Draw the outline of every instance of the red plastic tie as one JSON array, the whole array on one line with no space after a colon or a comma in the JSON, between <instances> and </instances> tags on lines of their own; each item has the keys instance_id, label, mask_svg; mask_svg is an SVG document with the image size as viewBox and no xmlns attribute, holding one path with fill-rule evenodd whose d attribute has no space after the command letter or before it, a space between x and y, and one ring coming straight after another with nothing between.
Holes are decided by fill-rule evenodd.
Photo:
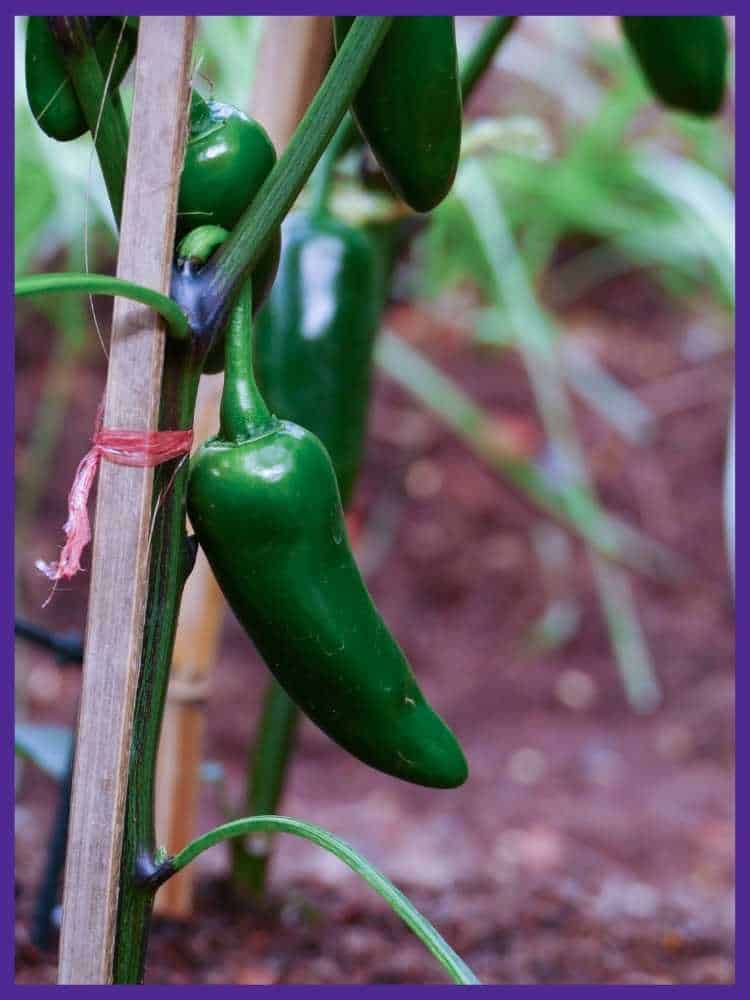
<instances>
[{"instance_id":1,"label":"red plastic tie","mask_svg":"<svg viewBox=\"0 0 750 1000\"><path fill-rule=\"evenodd\" d=\"M88 512L88 501L100 460L105 459L115 464L133 467L154 467L190 452L193 439L193 430L165 431L142 431L119 429L101 429L101 408L97 420L98 429L92 437L93 446L80 462L68 497L68 518L64 526L66 541L58 561L49 564L39 559L35 566L51 580L70 579L81 570L81 555L92 537Z\"/></svg>"}]
</instances>

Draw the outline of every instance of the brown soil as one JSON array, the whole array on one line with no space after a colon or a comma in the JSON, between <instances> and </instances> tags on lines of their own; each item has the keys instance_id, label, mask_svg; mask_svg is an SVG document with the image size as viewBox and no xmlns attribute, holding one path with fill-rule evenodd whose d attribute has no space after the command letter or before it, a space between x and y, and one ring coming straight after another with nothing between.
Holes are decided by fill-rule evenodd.
<instances>
[{"instance_id":1,"label":"brown soil","mask_svg":"<svg viewBox=\"0 0 750 1000\"><path fill-rule=\"evenodd\" d=\"M733 604L727 575L721 513L721 480L732 371L729 351L689 357L685 349L726 333L719 318L680 312L643 278L614 281L565 318L607 366L660 414L656 433L648 446L630 446L587 408L577 410L588 453L604 502L688 559L692 572L677 587L635 580L638 608L666 697L660 710L638 717L625 702L585 554L577 542L562 588L582 609L581 627L564 647L545 655L523 653L527 630L542 612L550 586L529 539L540 517L394 385L379 377L359 509L393 536L369 583L380 608L407 651L427 695L460 736L470 763L469 783L452 793L417 789L364 768L305 722L284 803L285 812L320 824L348 840L407 892L485 983L728 983L733 979ZM226 884L227 857L220 847L202 857L195 917L187 924L155 923L146 977L149 983L416 983L445 981L441 970L376 895L333 858L292 838L282 838L272 869L271 899L262 910L237 901ZM42 613L45 583L34 575L33 559L57 551L68 483L93 421L102 382L102 365L94 356L81 371L30 548L17 556L23 594L36 619L57 628L82 626L86 582L77 581ZM524 441L537 440L538 423L523 370L509 355L497 361L469 346L459 332L414 309L393 309L390 323L425 350ZM224 762L230 796L240 805L244 759L267 676L237 625L229 620L209 709L207 758ZM54 983L55 954L37 952L28 941L29 912L40 874L54 799L52 782L27 766L17 812L17 981ZM25 648L29 712L35 719L72 720L79 681L76 670L60 672L50 658ZM21 457L39 391L49 332L40 326L25 330L18 366L18 434ZM221 820L213 791L205 787L200 828Z\"/></svg>"}]
</instances>

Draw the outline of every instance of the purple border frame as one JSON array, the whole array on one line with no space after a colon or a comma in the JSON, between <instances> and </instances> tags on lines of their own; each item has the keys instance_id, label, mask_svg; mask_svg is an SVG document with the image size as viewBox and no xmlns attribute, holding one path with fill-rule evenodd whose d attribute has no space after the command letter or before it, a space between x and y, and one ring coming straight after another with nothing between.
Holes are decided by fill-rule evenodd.
<instances>
[{"instance_id":1,"label":"purple border frame","mask_svg":"<svg viewBox=\"0 0 750 1000\"><path fill-rule=\"evenodd\" d=\"M3 674L0 701L4 739L2 745L2 844L0 848L0 984L14 992L21 989L25 997L55 989L48 986L18 986L14 985L13 762L12 732L13 714L13 574L6 569L0 581L1 621L9 658ZM0 159L5 212L0 213L2 228L2 300L5 332L12 330L13 300L13 157L13 15L54 12L56 3L28 3L7 11L0 21L0 135L7 137L9 152ZM0 369L4 390L0 394L0 426L6 428L2 445L2 487L0 491L0 566L7 569L13 565L13 537L14 425L13 383L14 375L13 338L7 334L0 338ZM262 4L253 14L313 14L323 13L473 14L497 14L497 5L484 2L462 3L423 3L317 4L305 0L301 2ZM668 14L710 13L733 14L720 4L685 2L656 4L630 3L616 13ZM213 10L170 2L153 5L137 5L139 14L192 13L249 14L247 5L226 3ZM529 15L611 13L611 8L590 4L563 5L555 2L540 4L525 2L512 11ZM524 990L536 997L571 996L573 990L584 989L589 997L599 992L623 987L598 985L562 986L485 986L492 991ZM739 991L738 983L746 982L744 956L737 946L735 962L736 984L727 986L688 986L692 998ZM406 998L421 998L449 986L388 986ZM304 996L308 990L325 990L325 986L274 986L254 988L285 994L288 999ZM343 998L384 988L377 986L340 986L335 987L337 996ZM658 991L679 989L675 986L632 986L643 995L656 996ZM109 4L92 6L84 3L76 6L80 13L107 13ZM743 802L738 800L736 808L737 831L746 828ZM737 140L736 151L739 177L746 159L744 144ZM744 426L746 409L741 395L737 399L737 427ZM743 700L747 682L739 671L736 681L737 700ZM737 764L747 737L738 726L737 734ZM736 882L738 902L742 892L743 869L738 865ZM165 987L121 987L138 991L138 997ZM189 992L193 998L203 986L181 986L182 994ZM737 639L743 638L742 618L737 614ZM737 86L739 90L741 61L736 62ZM740 522L737 538L738 552L743 535ZM737 483L740 489L744 483L739 465ZM111 13L121 12L122 5L112 5ZM737 351L737 367L745 353ZM736 602L741 600L741 588L736 589ZM740 929L736 930L736 942L741 941ZM737 928L744 928L744 922L738 918ZM245 989L228 985L219 989ZM93 991L107 987L87 987Z\"/></svg>"}]
</instances>

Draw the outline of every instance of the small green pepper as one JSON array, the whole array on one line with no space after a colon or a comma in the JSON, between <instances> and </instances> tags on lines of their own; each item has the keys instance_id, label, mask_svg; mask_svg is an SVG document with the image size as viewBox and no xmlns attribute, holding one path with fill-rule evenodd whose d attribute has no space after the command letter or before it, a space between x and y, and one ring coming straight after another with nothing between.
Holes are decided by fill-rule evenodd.
<instances>
[{"instance_id":1,"label":"small green pepper","mask_svg":"<svg viewBox=\"0 0 750 1000\"><path fill-rule=\"evenodd\" d=\"M231 231L277 161L274 146L262 125L231 105L204 99L194 90L191 96L190 120L178 201L178 239L194 228L204 225L215 225Z\"/></svg>"},{"instance_id":2,"label":"small green pepper","mask_svg":"<svg viewBox=\"0 0 750 1000\"><path fill-rule=\"evenodd\" d=\"M89 129L66 69L63 57L46 16L28 16L25 57L26 86L29 105L35 119L45 133L58 141L68 141L78 138ZM115 59L109 89L117 89L133 58L137 45L137 19L129 18L123 30L121 16L90 18L97 58L106 79L114 55Z\"/></svg>"},{"instance_id":3,"label":"small green pepper","mask_svg":"<svg viewBox=\"0 0 750 1000\"><path fill-rule=\"evenodd\" d=\"M704 116L718 113L723 101L726 81L728 44L725 24L721 16L681 16L621 16L621 22L625 35L653 92L665 105Z\"/></svg>"},{"instance_id":4,"label":"small green pepper","mask_svg":"<svg viewBox=\"0 0 750 1000\"><path fill-rule=\"evenodd\" d=\"M332 459L344 508L349 502L360 464L366 428L374 341L382 305L381 259L368 235L322 211L311 215L299 213L288 217L284 224L280 270L268 300L258 316L255 341L255 361L259 385L273 413L306 427L320 438Z\"/></svg>"},{"instance_id":5,"label":"small green pepper","mask_svg":"<svg viewBox=\"0 0 750 1000\"><path fill-rule=\"evenodd\" d=\"M214 232L231 230L252 201L276 162L276 153L269 136L260 124L230 105L204 99L194 90L191 99L189 128L177 207L177 240L199 227L207 233L210 226ZM275 234L253 273L253 307L258 311L274 280L281 251L280 228ZM226 231L202 255L194 249L182 255L184 265L194 270L201 265L226 236ZM205 367L206 372L220 371L223 365L223 350L217 345ZM206 241L198 240L197 244L204 245Z\"/></svg>"},{"instance_id":6,"label":"small green pepper","mask_svg":"<svg viewBox=\"0 0 750 1000\"><path fill-rule=\"evenodd\" d=\"M456 173L460 152L462 107L455 37L454 18L446 16L396 16L351 107L356 121L395 192L415 211L426 212L435 207L449 192ZM334 20L336 46L340 46L355 18L338 16Z\"/></svg>"},{"instance_id":7,"label":"small green pepper","mask_svg":"<svg viewBox=\"0 0 750 1000\"><path fill-rule=\"evenodd\" d=\"M363 762L398 778L433 787L456 787L467 777L466 761L454 736L427 704L405 658L373 604L349 548L340 497L331 461L319 438L298 425L272 416L259 393L253 375L249 289L247 285L230 316L226 337L226 370L218 436L203 444L191 462L187 512L224 595L273 674L292 699L329 736Z\"/></svg>"}]
</instances>

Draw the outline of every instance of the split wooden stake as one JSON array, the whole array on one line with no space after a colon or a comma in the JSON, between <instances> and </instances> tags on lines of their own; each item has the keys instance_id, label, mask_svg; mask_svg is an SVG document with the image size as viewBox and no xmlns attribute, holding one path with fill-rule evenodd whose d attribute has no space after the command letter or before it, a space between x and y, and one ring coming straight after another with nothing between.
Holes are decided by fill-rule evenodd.
<instances>
[{"instance_id":1,"label":"split wooden stake","mask_svg":"<svg viewBox=\"0 0 750 1000\"><path fill-rule=\"evenodd\" d=\"M126 467L103 462L100 472L84 667L65 879L58 983L66 985L110 984L111 978L131 729L142 642L148 571L153 469ZM135 72L135 87L117 271L118 276L169 293L177 194L185 140L193 30L193 17L141 17ZM163 324L150 309L118 297L114 305L104 420L104 427L157 430L164 347Z\"/></svg>"}]
</instances>

